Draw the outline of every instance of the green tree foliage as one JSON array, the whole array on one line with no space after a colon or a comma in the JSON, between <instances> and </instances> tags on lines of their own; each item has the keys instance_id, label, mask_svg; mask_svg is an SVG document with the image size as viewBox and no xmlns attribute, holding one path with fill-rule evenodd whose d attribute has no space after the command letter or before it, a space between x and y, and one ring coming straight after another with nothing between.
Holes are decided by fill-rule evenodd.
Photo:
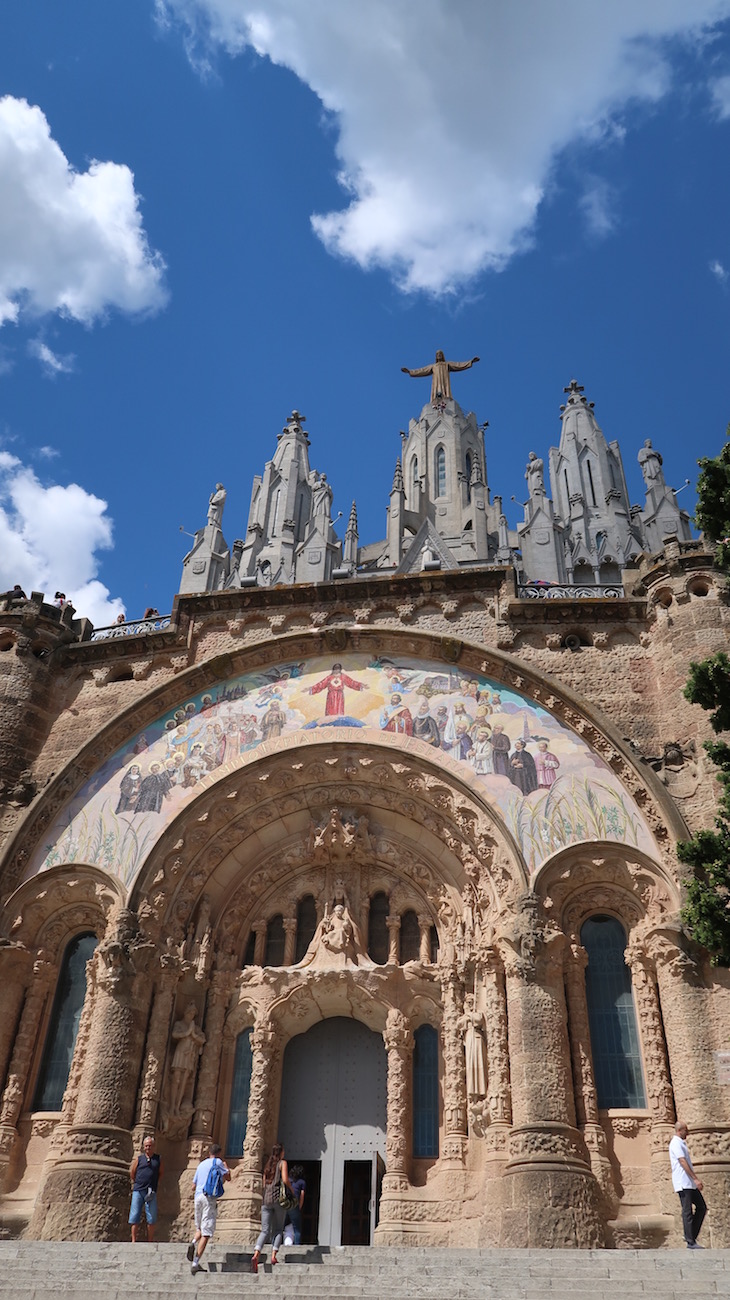
<instances>
[{"instance_id":1,"label":"green tree foliage","mask_svg":"<svg viewBox=\"0 0 730 1300\"><path fill-rule=\"evenodd\" d=\"M707 741L704 747L719 770L718 777L722 790L714 831L701 831L690 840L678 844L678 856L683 863L692 868L692 874L685 882L687 900L681 915L688 932L711 953L712 964L730 966L730 745L724 741ZM684 692L686 698L710 712L710 721L715 733L730 730L730 659L723 651L702 662L691 664L690 677ZM727 446L722 454L726 459L728 514L730 519L730 459Z\"/></svg>"},{"instance_id":2,"label":"green tree foliage","mask_svg":"<svg viewBox=\"0 0 730 1300\"><path fill-rule=\"evenodd\" d=\"M695 514L696 524L716 546L716 563L723 569L730 569L730 424L726 432L726 444L717 458L703 458L698 461L700 472L697 487L698 502Z\"/></svg>"}]
</instances>

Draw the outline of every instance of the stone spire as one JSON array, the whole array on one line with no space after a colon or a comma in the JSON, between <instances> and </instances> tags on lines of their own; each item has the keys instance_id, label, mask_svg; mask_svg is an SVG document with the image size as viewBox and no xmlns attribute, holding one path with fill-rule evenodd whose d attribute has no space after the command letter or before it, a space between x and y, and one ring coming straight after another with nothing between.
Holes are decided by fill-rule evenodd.
<instances>
[{"instance_id":1,"label":"stone spire","mask_svg":"<svg viewBox=\"0 0 730 1300\"><path fill-rule=\"evenodd\" d=\"M403 553L403 527L405 495L402 466L400 456L396 463L390 495L387 522L387 553L389 566L395 568L400 564Z\"/></svg>"},{"instance_id":2,"label":"stone spire","mask_svg":"<svg viewBox=\"0 0 730 1300\"><path fill-rule=\"evenodd\" d=\"M236 586L253 581L261 584L327 580L339 562L341 548L333 528L331 516L332 490L325 475L311 469L309 459L310 440L304 427L306 417L294 409L278 437L274 457L266 464L263 475L254 477L246 538L241 548L237 566L231 574L229 585Z\"/></svg>"},{"instance_id":3,"label":"stone spire","mask_svg":"<svg viewBox=\"0 0 730 1300\"><path fill-rule=\"evenodd\" d=\"M356 503L353 499L347 527L345 534L343 553L343 564L354 569L357 563L358 535L358 529Z\"/></svg>"},{"instance_id":4,"label":"stone spire","mask_svg":"<svg viewBox=\"0 0 730 1300\"><path fill-rule=\"evenodd\" d=\"M487 562L497 551L498 513L490 503L485 473L484 426L478 426L474 413L466 415L454 398L437 396L436 400L424 406L419 419L410 421L408 433L402 440L402 458L397 463L389 505L387 551L390 565L412 567L408 554L417 537L423 543L423 524L429 523L428 534L432 544L437 533L446 549L437 548L443 564L449 556L450 567Z\"/></svg>"},{"instance_id":5,"label":"stone spire","mask_svg":"<svg viewBox=\"0 0 730 1300\"><path fill-rule=\"evenodd\" d=\"M607 442L595 416L594 404L586 399L584 388L573 379L565 390L567 400L561 407L561 435L559 447L550 450L550 477L556 517L567 532L568 549L562 548L567 571L563 580L573 583L618 582L622 566L631 561L641 549L641 539L632 523L630 504L620 449L617 441Z\"/></svg>"},{"instance_id":6,"label":"stone spire","mask_svg":"<svg viewBox=\"0 0 730 1300\"><path fill-rule=\"evenodd\" d=\"M689 515L678 507L675 491L667 485L664 475L662 455L653 447L651 439L646 439L638 457L646 491L646 502L640 514L640 518L646 547L649 551L660 551L666 538L688 541L691 537Z\"/></svg>"},{"instance_id":7,"label":"stone spire","mask_svg":"<svg viewBox=\"0 0 730 1300\"><path fill-rule=\"evenodd\" d=\"M193 545L183 560L183 570L179 591L183 593L196 593L216 590L227 582L230 570L230 554L222 532L222 519L227 493L222 483L217 483L209 498L208 513L206 525L196 531Z\"/></svg>"}]
</instances>

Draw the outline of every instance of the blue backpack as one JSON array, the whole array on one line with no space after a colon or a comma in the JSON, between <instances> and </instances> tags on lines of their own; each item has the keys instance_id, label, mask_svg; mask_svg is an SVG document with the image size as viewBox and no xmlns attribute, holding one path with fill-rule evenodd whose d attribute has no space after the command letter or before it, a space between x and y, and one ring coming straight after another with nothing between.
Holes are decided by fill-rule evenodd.
<instances>
[{"instance_id":1,"label":"blue backpack","mask_svg":"<svg viewBox=\"0 0 730 1300\"><path fill-rule=\"evenodd\" d=\"M209 1171L203 1189L203 1194L209 1197L218 1199L223 1196L225 1190L223 1178L223 1168L215 1157L214 1161Z\"/></svg>"}]
</instances>

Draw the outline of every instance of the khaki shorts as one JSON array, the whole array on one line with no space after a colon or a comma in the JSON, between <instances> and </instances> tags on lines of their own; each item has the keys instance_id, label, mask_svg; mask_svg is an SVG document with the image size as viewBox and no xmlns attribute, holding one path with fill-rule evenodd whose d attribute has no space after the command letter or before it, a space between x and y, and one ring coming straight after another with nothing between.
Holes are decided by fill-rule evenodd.
<instances>
[{"instance_id":1,"label":"khaki shorts","mask_svg":"<svg viewBox=\"0 0 730 1300\"><path fill-rule=\"evenodd\" d=\"M202 1192L196 1192L194 1204L195 1225L204 1237L212 1238L216 1224L218 1208L218 1198L208 1197Z\"/></svg>"}]
</instances>

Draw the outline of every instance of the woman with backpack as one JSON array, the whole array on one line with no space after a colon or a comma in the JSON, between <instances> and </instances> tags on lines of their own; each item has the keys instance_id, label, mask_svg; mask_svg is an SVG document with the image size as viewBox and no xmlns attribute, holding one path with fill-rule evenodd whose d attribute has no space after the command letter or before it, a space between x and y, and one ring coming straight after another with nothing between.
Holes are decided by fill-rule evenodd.
<instances>
[{"instance_id":1,"label":"woman with backpack","mask_svg":"<svg viewBox=\"0 0 730 1300\"><path fill-rule=\"evenodd\" d=\"M251 1261L251 1271L257 1273L261 1251L267 1241L272 1240L271 1264L276 1266L278 1250L281 1246L285 1219L287 1210L297 1199L291 1187L287 1162L284 1158L284 1149L283 1144L276 1142L263 1169L263 1195L261 1211L261 1222L262 1226ZM282 1197L282 1187L288 1194L290 1205L286 1205L286 1196Z\"/></svg>"}]
</instances>

